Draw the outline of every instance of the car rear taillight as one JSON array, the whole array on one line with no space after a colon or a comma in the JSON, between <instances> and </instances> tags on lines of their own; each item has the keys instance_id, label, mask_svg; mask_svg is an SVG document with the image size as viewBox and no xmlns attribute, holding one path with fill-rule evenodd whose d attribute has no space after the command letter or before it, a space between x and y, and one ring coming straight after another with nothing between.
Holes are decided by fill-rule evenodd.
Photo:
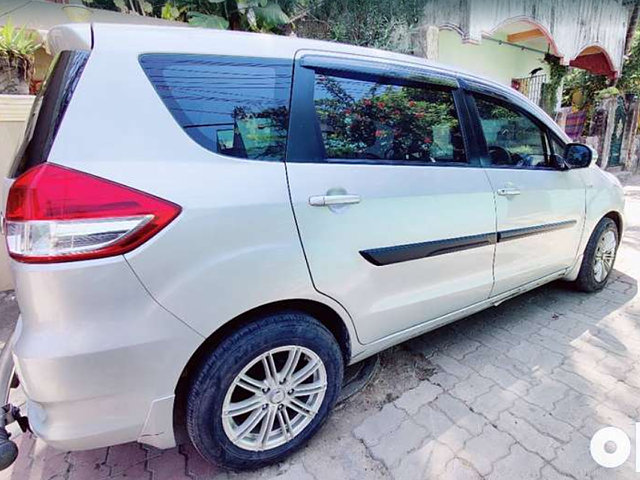
<instances>
[{"instance_id":1,"label":"car rear taillight","mask_svg":"<svg viewBox=\"0 0 640 480\"><path fill-rule=\"evenodd\" d=\"M166 226L180 213L181 208L176 204L105 179L54 164L46 163L30 169L15 180L10 189L7 202L5 226L7 246L10 256L16 260L29 263L49 263L101 258L126 253L144 243Z\"/></svg>"}]
</instances>

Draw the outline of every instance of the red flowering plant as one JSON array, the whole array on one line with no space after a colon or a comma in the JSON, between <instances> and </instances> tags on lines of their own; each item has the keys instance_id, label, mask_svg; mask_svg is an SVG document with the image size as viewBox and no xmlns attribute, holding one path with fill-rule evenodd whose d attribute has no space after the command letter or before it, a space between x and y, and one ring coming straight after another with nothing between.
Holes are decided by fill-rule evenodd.
<instances>
[{"instance_id":1,"label":"red flowering plant","mask_svg":"<svg viewBox=\"0 0 640 480\"><path fill-rule=\"evenodd\" d=\"M458 124L450 94L446 92L405 86L380 85L360 82L369 88L363 93L362 85L353 91L361 97L350 94L339 80L329 77L320 77L320 83L326 94L323 98L316 99L316 109L322 128L328 158L361 158L430 161L434 155L440 157L453 155L449 133L453 129L457 129ZM440 144L435 140L440 132Z\"/></svg>"}]
</instances>

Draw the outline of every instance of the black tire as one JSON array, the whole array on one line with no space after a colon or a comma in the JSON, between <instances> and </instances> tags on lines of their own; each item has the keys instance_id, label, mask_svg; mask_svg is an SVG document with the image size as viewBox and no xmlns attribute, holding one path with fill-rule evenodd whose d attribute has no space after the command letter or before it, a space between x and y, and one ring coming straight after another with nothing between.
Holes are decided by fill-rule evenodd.
<instances>
[{"instance_id":1,"label":"black tire","mask_svg":"<svg viewBox=\"0 0 640 480\"><path fill-rule=\"evenodd\" d=\"M206 460L229 468L241 470L257 468L280 461L301 447L321 428L339 395L343 379L344 365L342 353L334 336L317 320L304 313L288 311L266 316L243 326L223 340L213 351L193 377L187 397L186 424L188 434L194 446ZM317 413L306 427L296 436L283 445L260 451L247 450L232 443L225 432L221 415L225 397L235 378L256 358L275 348L289 345L304 347L314 352L322 361L326 370L327 386L324 397Z\"/></svg>"},{"instance_id":2,"label":"black tire","mask_svg":"<svg viewBox=\"0 0 640 480\"><path fill-rule=\"evenodd\" d=\"M575 282L576 288L584 292L590 293L602 290L606 284L613 270L613 266L602 280L598 281L595 276L593 266L600 238L608 231L612 231L615 235L616 243L615 251L616 257L619 244L619 232L616 224L611 218L605 217L597 225L592 234L586 247L578 277Z\"/></svg>"}]
</instances>

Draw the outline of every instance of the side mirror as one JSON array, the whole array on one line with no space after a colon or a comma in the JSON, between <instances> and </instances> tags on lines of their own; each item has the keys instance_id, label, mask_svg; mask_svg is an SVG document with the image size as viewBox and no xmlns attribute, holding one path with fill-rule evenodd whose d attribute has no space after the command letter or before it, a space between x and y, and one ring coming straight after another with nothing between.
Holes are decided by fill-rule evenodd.
<instances>
[{"instance_id":1,"label":"side mirror","mask_svg":"<svg viewBox=\"0 0 640 480\"><path fill-rule=\"evenodd\" d=\"M593 158L593 151L589 146L577 143L571 143L566 146L564 154L564 162L568 168L574 169L575 168L584 168L591 165Z\"/></svg>"}]
</instances>

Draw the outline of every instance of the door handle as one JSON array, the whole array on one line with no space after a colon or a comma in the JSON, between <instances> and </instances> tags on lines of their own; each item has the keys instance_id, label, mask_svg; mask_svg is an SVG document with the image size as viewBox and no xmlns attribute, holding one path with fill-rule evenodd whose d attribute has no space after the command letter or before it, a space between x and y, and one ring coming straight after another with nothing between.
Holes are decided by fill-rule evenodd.
<instances>
[{"instance_id":1,"label":"door handle","mask_svg":"<svg viewBox=\"0 0 640 480\"><path fill-rule=\"evenodd\" d=\"M520 195L521 193L522 192L518 189L513 187L508 187L506 188L502 188L497 190L497 194L503 196L507 196L507 197Z\"/></svg>"},{"instance_id":2,"label":"door handle","mask_svg":"<svg viewBox=\"0 0 640 480\"><path fill-rule=\"evenodd\" d=\"M348 195L334 195L312 196L309 199L309 204L312 206L324 206L343 205L347 205L360 203L361 199L359 195Z\"/></svg>"}]
</instances>

